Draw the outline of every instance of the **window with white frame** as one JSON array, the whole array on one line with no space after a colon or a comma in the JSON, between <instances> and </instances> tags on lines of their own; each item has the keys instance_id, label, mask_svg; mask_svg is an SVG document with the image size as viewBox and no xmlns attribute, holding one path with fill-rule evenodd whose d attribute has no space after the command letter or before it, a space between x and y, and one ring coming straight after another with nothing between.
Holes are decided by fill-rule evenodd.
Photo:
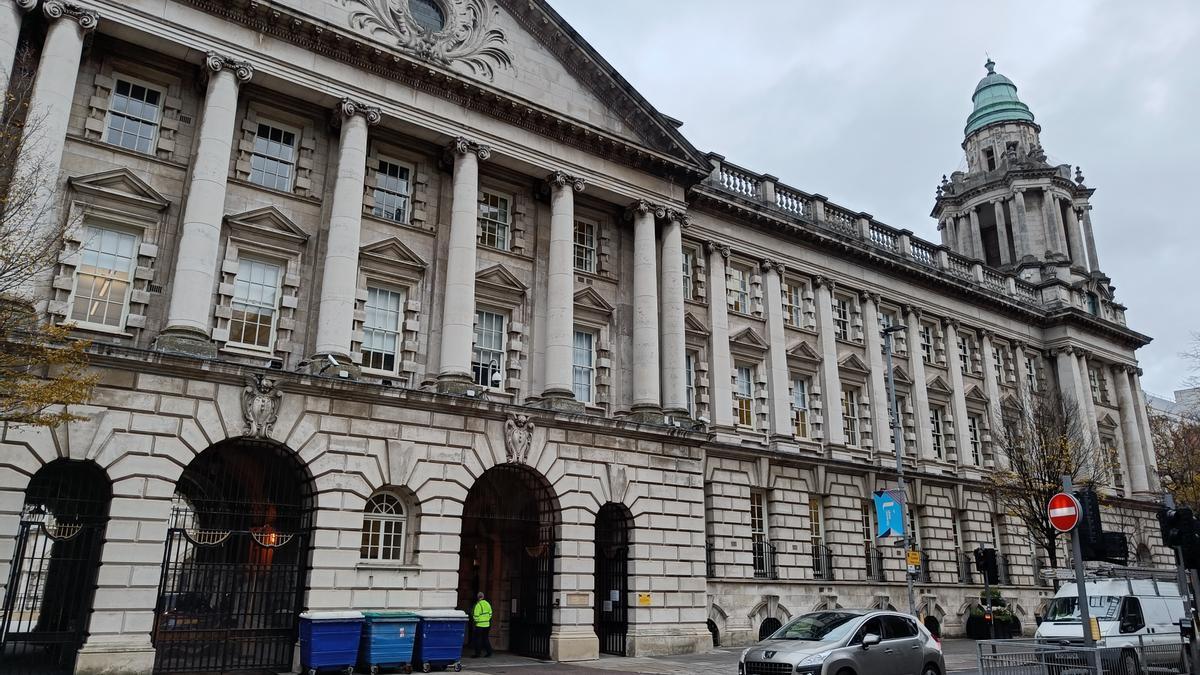
<instances>
[{"instance_id":1,"label":"window with white frame","mask_svg":"<svg viewBox=\"0 0 1200 675\"><path fill-rule=\"evenodd\" d=\"M982 449L981 434L980 430L981 426L981 420L979 416L975 415L968 415L968 436L973 463L976 465L982 465Z\"/></svg>"},{"instance_id":2,"label":"window with white frame","mask_svg":"<svg viewBox=\"0 0 1200 675\"><path fill-rule=\"evenodd\" d=\"M238 270L235 277L229 325L229 343L241 346L269 350L273 347L276 321L280 294L281 266L264 260L243 257L239 261Z\"/></svg>"},{"instance_id":3,"label":"window with white frame","mask_svg":"<svg viewBox=\"0 0 1200 675\"><path fill-rule=\"evenodd\" d=\"M766 540L767 536L767 523L765 515L765 493L761 490L751 490L750 497L751 533L754 542L758 543Z\"/></svg>"},{"instance_id":4,"label":"window with white frame","mask_svg":"<svg viewBox=\"0 0 1200 675\"><path fill-rule=\"evenodd\" d=\"M944 459L945 454L944 431L944 410L940 407L932 407L930 418L932 441L932 445L935 455L939 459Z\"/></svg>"},{"instance_id":5,"label":"window with white frame","mask_svg":"<svg viewBox=\"0 0 1200 675\"><path fill-rule=\"evenodd\" d=\"M850 336L850 318L851 312L850 299L843 297L834 297L832 310L835 336L838 340L848 340Z\"/></svg>"},{"instance_id":6,"label":"window with white frame","mask_svg":"<svg viewBox=\"0 0 1200 675\"><path fill-rule=\"evenodd\" d=\"M397 370L404 302L404 294L399 291L378 287L368 286L368 295L365 307L365 319L363 325L362 356L362 364L364 368L392 373Z\"/></svg>"},{"instance_id":7,"label":"window with white frame","mask_svg":"<svg viewBox=\"0 0 1200 675\"><path fill-rule=\"evenodd\" d=\"M375 174L375 185L373 191L373 215L398 222L408 222L411 196L412 190L411 169L407 166L389 160L379 159Z\"/></svg>"},{"instance_id":8,"label":"window with white frame","mask_svg":"<svg viewBox=\"0 0 1200 675\"><path fill-rule=\"evenodd\" d=\"M860 421L859 416L859 402L860 396L857 388L844 388L842 392L842 398L843 428L846 445L857 446L859 442Z\"/></svg>"},{"instance_id":9,"label":"window with white frame","mask_svg":"<svg viewBox=\"0 0 1200 675\"><path fill-rule=\"evenodd\" d=\"M809 502L809 517L810 543L813 548L814 554L814 567L818 564L816 553L819 547L823 545L823 512L822 503L819 497L810 497Z\"/></svg>"},{"instance_id":10,"label":"window with white frame","mask_svg":"<svg viewBox=\"0 0 1200 675\"><path fill-rule=\"evenodd\" d=\"M794 376L791 383L792 405L794 429L797 438L808 438L810 434L809 421L809 378Z\"/></svg>"},{"instance_id":11,"label":"window with white frame","mask_svg":"<svg viewBox=\"0 0 1200 675\"><path fill-rule=\"evenodd\" d=\"M163 94L160 90L144 83L135 82L123 77L118 76L110 98L105 142L142 153L152 153L155 147L160 121Z\"/></svg>"},{"instance_id":12,"label":"window with white frame","mask_svg":"<svg viewBox=\"0 0 1200 675\"><path fill-rule=\"evenodd\" d=\"M136 262L138 239L135 235L115 229L88 224L83 231L83 239L79 252L79 264L75 267L70 317L73 322L118 328L124 327L127 314L131 285Z\"/></svg>"},{"instance_id":13,"label":"window with white frame","mask_svg":"<svg viewBox=\"0 0 1200 675\"><path fill-rule=\"evenodd\" d=\"M696 253L694 249L686 247L683 250L683 287L685 300L691 300L695 299L695 275Z\"/></svg>"},{"instance_id":14,"label":"window with white frame","mask_svg":"<svg viewBox=\"0 0 1200 675\"><path fill-rule=\"evenodd\" d=\"M576 220L574 224L574 269L583 272L594 273L596 269L596 239L597 225L593 222L585 220Z\"/></svg>"},{"instance_id":15,"label":"window with white frame","mask_svg":"<svg viewBox=\"0 0 1200 675\"><path fill-rule=\"evenodd\" d=\"M803 327L804 323L804 311L803 288L798 285L789 283L784 285L783 290L783 307L785 322L788 325L795 327Z\"/></svg>"},{"instance_id":16,"label":"window with white frame","mask_svg":"<svg viewBox=\"0 0 1200 675\"><path fill-rule=\"evenodd\" d=\"M747 270L731 265L728 269L728 304L731 311L742 313L749 313L749 274Z\"/></svg>"},{"instance_id":17,"label":"window with white frame","mask_svg":"<svg viewBox=\"0 0 1200 675\"><path fill-rule=\"evenodd\" d=\"M375 561L403 561L405 557L408 525L408 513L402 501L391 493L381 492L371 497L364 510L360 552L360 559Z\"/></svg>"},{"instance_id":18,"label":"window with white frame","mask_svg":"<svg viewBox=\"0 0 1200 675\"><path fill-rule=\"evenodd\" d=\"M734 413L738 426L754 427L754 403L753 398L754 376L754 370L753 366L739 365L736 369L736 378L734 392Z\"/></svg>"},{"instance_id":19,"label":"window with white frame","mask_svg":"<svg viewBox=\"0 0 1200 675\"><path fill-rule=\"evenodd\" d=\"M1105 382L1103 376L1097 368L1089 368L1088 373L1091 392L1094 401L1107 403L1107 399Z\"/></svg>"},{"instance_id":20,"label":"window with white frame","mask_svg":"<svg viewBox=\"0 0 1200 675\"><path fill-rule=\"evenodd\" d=\"M686 402L689 415L694 417L696 414L696 367L698 359L698 355L693 351L688 351L685 355L685 384Z\"/></svg>"},{"instance_id":21,"label":"window with white frame","mask_svg":"<svg viewBox=\"0 0 1200 675\"><path fill-rule=\"evenodd\" d=\"M1038 392L1040 388L1040 384L1038 376L1038 369L1035 357L1027 355L1025 358L1025 369L1029 390L1034 393Z\"/></svg>"},{"instance_id":22,"label":"window with white frame","mask_svg":"<svg viewBox=\"0 0 1200 675\"><path fill-rule=\"evenodd\" d=\"M253 183L269 188L284 191L292 191L296 162L298 132L273 123L258 122L251 158L251 168L249 179Z\"/></svg>"},{"instance_id":23,"label":"window with white frame","mask_svg":"<svg viewBox=\"0 0 1200 675\"><path fill-rule=\"evenodd\" d=\"M920 337L922 358L925 363L933 363L934 359L934 340L932 327L928 324L921 324L919 332Z\"/></svg>"},{"instance_id":24,"label":"window with white frame","mask_svg":"<svg viewBox=\"0 0 1200 675\"><path fill-rule=\"evenodd\" d=\"M508 197L486 190L482 190L479 205L479 221L478 244L488 247L503 250L509 250L509 244L511 221L511 202Z\"/></svg>"},{"instance_id":25,"label":"window with white frame","mask_svg":"<svg viewBox=\"0 0 1200 675\"><path fill-rule=\"evenodd\" d=\"M504 374L505 352L505 332L506 318L503 314L485 310L476 310L475 337L472 364L473 380L476 385L496 389L502 388Z\"/></svg>"},{"instance_id":26,"label":"window with white frame","mask_svg":"<svg viewBox=\"0 0 1200 675\"><path fill-rule=\"evenodd\" d=\"M573 392L576 400L587 403L593 402L595 387L595 349L596 337L594 333L589 331L576 329L574 333L573 352Z\"/></svg>"},{"instance_id":27,"label":"window with white frame","mask_svg":"<svg viewBox=\"0 0 1200 675\"><path fill-rule=\"evenodd\" d=\"M993 350L993 363L995 371L995 380L998 385L1002 385L1004 383L1007 366L1007 361L1005 352L1002 347L997 346Z\"/></svg>"},{"instance_id":28,"label":"window with white frame","mask_svg":"<svg viewBox=\"0 0 1200 675\"><path fill-rule=\"evenodd\" d=\"M960 367L960 371L963 375L967 375L972 372L973 346L973 341L969 335L961 333L958 337Z\"/></svg>"}]
</instances>

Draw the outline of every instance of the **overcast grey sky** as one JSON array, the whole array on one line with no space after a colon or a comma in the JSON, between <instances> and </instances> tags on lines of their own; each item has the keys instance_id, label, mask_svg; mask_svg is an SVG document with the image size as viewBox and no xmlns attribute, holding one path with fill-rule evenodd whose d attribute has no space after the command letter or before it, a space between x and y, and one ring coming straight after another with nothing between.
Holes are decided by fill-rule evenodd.
<instances>
[{"instance_id":1,"label":"overcast grey sky","mask_svg":"<svg viewBox=\"0 0 1200 675\"><path fill-rule=\"evenodd\" d=\"M1200 2L831 2L788 0L550 0L551 4L658 109L685 122L682 132L701 150L717 152L754 171L772 173L785 182L936 241L937 233L929 214L939 177L965 165L960 144L973 88L984 72L985 51L997 61L997 71L1011 78L1042 127L1042 142L1052 162L1080 165L1094 194L1092 213L1102 269L1112 278L1130 326L1155 338L1153 344L1139 351L1147 391L1169 395L1189 373L1179 354L1200 325L1200 293L1196 293L1200 159Z\"/></svg>"}]
</instances>

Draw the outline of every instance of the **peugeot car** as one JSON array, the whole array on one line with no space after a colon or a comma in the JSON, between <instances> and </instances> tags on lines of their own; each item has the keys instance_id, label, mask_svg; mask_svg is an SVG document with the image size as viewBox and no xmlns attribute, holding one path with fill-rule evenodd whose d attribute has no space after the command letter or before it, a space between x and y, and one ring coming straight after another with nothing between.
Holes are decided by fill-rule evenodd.
<instances>
[{"instance_id":1,"label":"peugeot car","mask_svg":"<svg viewBox=\"0 0 1200 675\"><path fill-rule=\"evenodd\" d=\"M739 661L738 675L942 675L946 671L939 642L911 616L891 611L838 609L804 614L792 620L766 639L744 650Z\"/></svg>"}]
</instances>

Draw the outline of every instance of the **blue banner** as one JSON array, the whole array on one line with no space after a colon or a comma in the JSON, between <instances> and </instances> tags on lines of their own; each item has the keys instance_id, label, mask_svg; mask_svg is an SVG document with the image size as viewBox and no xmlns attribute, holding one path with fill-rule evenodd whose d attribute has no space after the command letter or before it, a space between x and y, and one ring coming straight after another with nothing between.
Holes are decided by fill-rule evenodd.
<instances>
[{"instance_id":1,"label":"blue banner","mask_svg":"<svg viewBox=\"0 0 1200 675\"><path fill-rule=\"evenodd\" d=\"M877 538L896 536L904 536L903 504L891 491L874 491L873 498L876 512Z\"/></svg>"}]
</instances>

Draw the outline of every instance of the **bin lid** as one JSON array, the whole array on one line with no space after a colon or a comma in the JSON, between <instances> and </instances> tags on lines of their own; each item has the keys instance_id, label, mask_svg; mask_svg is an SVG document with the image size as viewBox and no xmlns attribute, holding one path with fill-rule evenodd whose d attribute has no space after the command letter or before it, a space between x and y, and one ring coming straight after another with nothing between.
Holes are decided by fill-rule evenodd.
<instances>
[{"instance_id":1,"label":"bin lid","mask_svg":"<svg viewBox=\"0 0 1200 675\"><path fill-rule=\"evenodd\" d=\"M352 610L345 611L308 611L300 614L300 618L312 621L336 621L359 620L363 619L363 612Z\"/></svg>"},{"instance_id":2,"label":"bin lid","mask_svg":"<svg viewBox=\"0 0 1200 675\"><path fill-rule=\"evenodd\" d=\"M415 613L422 619L453 620L467 620L467 615L464 611L456 609L435 609L431 610L422 610Z\"/></svg>"},{"instance_id":3,"label":"bin lid","mask_svg":"<svg viewBox=\"0 0 1200 675\"><path fill-rule=\"evenodd\" d=\"M361 612L367 621L377 620L400 619L407 619L412 621L416 621L420 618L418 614L414 612L405 610L373 610Z\"/></svg>"}]
</instances>

